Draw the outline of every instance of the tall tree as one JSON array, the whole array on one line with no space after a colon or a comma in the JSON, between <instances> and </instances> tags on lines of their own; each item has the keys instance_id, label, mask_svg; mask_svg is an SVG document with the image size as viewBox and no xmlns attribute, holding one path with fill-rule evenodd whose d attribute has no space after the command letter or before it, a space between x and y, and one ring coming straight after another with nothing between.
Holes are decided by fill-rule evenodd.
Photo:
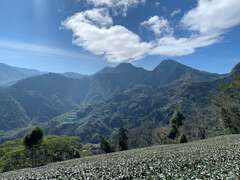
<instances>
[{"instance_id":1,"label":"tall tree","mask_svg":"<svg viewBox=\"0 0 240 180\"><path fill-rule=\"evenodd\" d=\"M34 161L35 159L36 151L37 147L41 145L43 138L43 132L41 128L37 127L35 127L31 132L24 137L23 143L26 149L30 150L31 151L32 167L36 166L35 165Z\"/></svg>"},{"instance_id":2,"label":"tall tree","mask_svg":"<svg viewBox=\"0 0 240 180\"><path fill-rule=\"evenodd\" d=\"M122 151L129 149L128 148L128 141L127 130L123 128L120 128L119 131L119 150Z\"/></svg>"},{"instance_id":3,"label":"tall tree","mask_svg":"<svg viewBox=\"0 0 240 180\"><path fill-rule=\"evenodd\" d=\"M176 138L180 135L179 130L179 126L180 128L183 124L183 122L185 119L184 115L180 112L179 108L176 108L175 112L174 112L173 116L170 121L171 123L171 129L169 133L169 137L168 135L169 138L174 139Z\"/></svg>"}]
</instances>

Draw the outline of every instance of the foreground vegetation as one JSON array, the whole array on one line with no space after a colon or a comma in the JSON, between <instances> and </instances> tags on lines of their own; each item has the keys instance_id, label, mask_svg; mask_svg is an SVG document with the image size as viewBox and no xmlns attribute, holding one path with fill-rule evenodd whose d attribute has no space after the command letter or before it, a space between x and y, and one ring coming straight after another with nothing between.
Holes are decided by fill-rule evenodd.
<instances>
[{"instance_id":1,"label":"foreground vegetation","mask_svg":"<svg viewBox=\"0 0 240 180\"><path fill-rule=\"evenodd\" d=\"M57 163L34 169L27 169L1 174L0 179L97 179L177 179L240 179L240 135L230 135L228 136L222 136L206 140L198 141L186 144L181 144L157 146L141 149L127 151L90 157Z\"/></svg>"},{"instance_id":2,"label":"foreground vegetation","mask_svg":"<svg viewBox=\"0 0 240 180\"><path fill-rule=\"evenodd\" d=\"M54 162L62 161L70 159L77 158L89 155L93 155L90 150L90 146L86 148L86 146L81 144L79 137L61 136L46 136L43 140L41 146L37 146L36 148L30 150L24 146L23 140L21 139L10 141L0 145L0 172L4 172L24 168L31 167L35 167L45 165L49 163Z\"/></svg>"}]
</instances>

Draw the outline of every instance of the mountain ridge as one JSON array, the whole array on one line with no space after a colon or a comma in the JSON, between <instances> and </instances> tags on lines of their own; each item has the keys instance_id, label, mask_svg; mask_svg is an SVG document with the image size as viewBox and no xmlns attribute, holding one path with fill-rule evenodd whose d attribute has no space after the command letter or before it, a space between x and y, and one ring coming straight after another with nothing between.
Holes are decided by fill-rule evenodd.
<instances>
[{"instance_id":1,"label":"mountain ridge","mask_svg":"<svg viewBox=\"0 0 240 180\"><path fill-rule=\"evenodd\" d=\"M207 113L212 124L218 123L214 115L215 110L208 98L219 91L217 88L226 81L230 81L231 72L228 76L208 73L194 69L171 60L163 62L152 71L148 71L129 64L121 64L116 67L104 69L105 71L81 78L73 78L67 77L62 74L50 73L22 80L4 90L12 98L22 107L24 114L27 118L24 120L28 123L37 123L44 124L47 133L52 134L80 135L85 142L97 142L98 135L102 133L109 137L113 133L115 128L128 125L128 128L132 128L134 132L139 131L148 120L157 127L167 124L176 105L181 104L184 108L183 112L187 114L187 125L191 126L190 116L194 113L195 109L187 106L195 107L199 105L199 113ZM11 119L11 115L6 116L2 114L6 122ZM6 109L5 105L0 103L0 109ZM19 121L12 129L18 128ZM10 129L0 129L1 130L12 130ZM201 115L197 115L197 120ZM25 127L21 123L20 127ZM214 129L219 127L212 126ZM208 124L206 121L204 126Z\"/></svg>"},{"instance_id":2,"label":"mountain ridge","mask_svg":"<svg viewBox=\"0 0 240 180\"><path fill-rule=\"evenodd\" d=\"M0 63L0 86L9 86L20 80L30 77L39 75L44 74L43 72L36 70L24 68L20 68L18 67L12 66L2 63Z\"/></svg>"}]
</instances>

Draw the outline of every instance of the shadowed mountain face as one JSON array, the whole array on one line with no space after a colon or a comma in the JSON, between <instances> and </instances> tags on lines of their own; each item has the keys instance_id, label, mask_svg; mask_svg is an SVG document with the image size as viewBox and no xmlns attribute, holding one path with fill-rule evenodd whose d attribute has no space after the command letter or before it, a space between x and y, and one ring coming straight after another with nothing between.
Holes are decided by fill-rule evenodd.
<instances>
[{"instance_id":1,"label":"shadowed mountain face","mask_svg":"<svg viewBox=\"0 0 240 180\"><path fill-rule=\"evenodd\" d=\"M30 123L43 123L47 133L54 134L59 134L80 135L82 140L86 142L97 142L100 135L111 136L115 129L123 126L131 129L136 133L147 124L151 124L155 127L159 127L168 123L173 111L177 104L181 105L186 116L186 129L189 129L188 133L191 134L191 128L196 124L200 122L202 126L209 126L209 134L222 128L217 119L215 107L212 105L211 98L219 93L219 86L229 80L232 75L221 75L208 73L191 68L171 60L164 61L152 71L147 71L142 68L137 68L130 64L121 64L113 68L106 68L91 76L86 76L79 78L74 77L70 78L65 75L55 74L52 73L26 79L18 82L10 87L3 90L3 92L8 94L9 101L12 104L17 103L18 107L13 110L21 114L21 118L17 118L15 123L7 124L14 118L10 116L11 111L5 115L5 111L1 114L3 121L6 125L0 129L5 131L25 126ZM7 103L0 103L0 109L4 109ZM205 119L200 118L206 113Z\"/></svg>"},{"instance_id":2,"label":"shadowed mountain face","mask_svg":"<svg viewBox=\"0 0 240 180\"><path fill-rule=\"evenodd\" d=\"M20 80L34 76L40 75L44 73L34 70L33 70L22 68L15 67L0 63L0 86L5 86L10 85Z\"/></svg>"},{"instance_id":3,"label":"shadowed mountain face","mask_svg":"<svg viewBox=\"0 0 240 180\"><path fill-rule=\"evenodd\" d=\"M191 83L192 82L201 82L213 80L220 77L218 76L220 75L197 70L184 65L172 60L163 60L151 73L151 77L147 80L152 83L151 84L159 86L162 86L174 83L179 81Z\"/></svg>"}]
</instances>

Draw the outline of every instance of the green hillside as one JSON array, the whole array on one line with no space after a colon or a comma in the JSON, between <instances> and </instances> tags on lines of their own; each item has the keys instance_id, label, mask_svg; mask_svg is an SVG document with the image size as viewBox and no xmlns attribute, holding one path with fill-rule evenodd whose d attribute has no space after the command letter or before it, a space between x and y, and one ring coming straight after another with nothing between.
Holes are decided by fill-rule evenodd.
<instances>
[{"instance_id":1,"label":"green hillside","mask_svg":"<svg viewBox=\"0 0 240 180\"><path fill-rule=\"evenodd\" d=\"M91 179L95 180L102 179L169 179L197 179L201 180L210 179L233 179L235 180L240 178L240 135L231 135L229 136L222 136L206 140L193 142L187 144L173 145L155 146L147 148L128 151L104 155L101 155L68 161L49 165L34 169L25 169L17 171L0 174L0 179L8 180L13 179Z\"/></svg>"},{"instance_id":2,"label":"green hillside","mask_svg":"<svg viewBox=\"0 0 240 180\"><path fill-rule=\"evenodd\" d=\"M49 163L54 162L62 161L70 159L77 158L89 155L92 155L91 148L91 146L82 145L79 137L61 136L45 136L42 145L35 150L34 167L45 165ZM22 138L16 140L10 141L0 144L0 172L4 172L23 168L32 167L32 162L31 158L30 151L24 147Z\"/></svg>"}]
</instances>

